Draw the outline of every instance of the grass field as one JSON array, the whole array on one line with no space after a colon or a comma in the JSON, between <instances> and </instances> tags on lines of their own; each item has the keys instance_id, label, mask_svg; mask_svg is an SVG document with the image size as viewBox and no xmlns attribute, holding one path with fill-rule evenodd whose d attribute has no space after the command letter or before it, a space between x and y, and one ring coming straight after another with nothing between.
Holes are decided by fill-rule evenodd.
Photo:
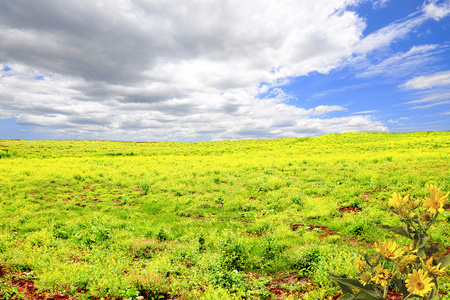
<instances>
[{"instance_id":1,"label":"grass field","mask_svg":"<svg viewBox=\"0 0 450 300\"><path fill-rule=\"evenodd\" d=\"M380 229L379 225L398 225L400 220L387 210L389 198L394 191L422 198L428 194L426 183L435 184L446 192L450 191L450 132L420 132L416 133L346 133L307 138L196 143L135 143L96 141L42 141L0 140L0 299L42 297L60 299L336 299L340 289L328 276L328 271L356 276L355 261L361 251L371 252L374 242L393 235ZM430 244L436 245L442 254L450 250L450 213L448 205L430 232ZM447 269L441 280L441 299L450 299L450 273Z\"/></svg>"}]
</instances>

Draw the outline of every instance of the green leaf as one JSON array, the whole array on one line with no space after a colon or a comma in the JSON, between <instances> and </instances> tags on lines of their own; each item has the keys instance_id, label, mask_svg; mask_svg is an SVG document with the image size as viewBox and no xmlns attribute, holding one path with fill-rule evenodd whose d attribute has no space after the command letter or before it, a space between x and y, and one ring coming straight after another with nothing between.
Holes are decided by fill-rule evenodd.
<instances>
[{"instance_id":1,"label":"green leaf","mask_svg":"<svg viewBox=\"0 0 450 300\"><path fill-rule=\"evenodd\" d=\"M344 295L337 299L342 300L352 300L354 296L354 294L346 294Z\"/></svg>"},{"instance_id":2,"label":"green leaf","mask_svg":"<svg viewBox=\"0 0 450 300\"><path fill-rule=\"evenodd\" d=\"M401 279L393 279L394 283L398 291L400 291L405 298L409 293L407 290L406 286L403 280Z\"/></svg>"},{"instance_id":3,"label":"green leaf","mask_svg":"<svg viewBox=\"0 0 450 300\"><path fill-rule=\"evenodd\" d=\"M441 269L446 267L450 265L450 255L446 255L446 256L441 257L435 260L437 265L438 264L441 263L440 269L441 267Z\"/></svg>"},{"instance_id":4,"label":"green leaf","mask_svg":"<svg viewBox=\"0 0 450 300\"><path fill-rule=\"evenodd\" d=\"M425 249L425 252L427 256L430 256L435 253L439 251L439 249L438 248L434 246L431 246L427 249Z\"/></svg>"},{"instance_id":5,"label":"green leaf","mask_svg":"<svg viewBox=\"0 0 450 300\"><path fill-rule=\"evenodd\" d=\"M433 285L432 290L430 296L432 298L433 298L437 296L439 291L439 285L436 277L434 277L433 279L434 287Z\"/></svg>"},{"instance_id":6,"label":"green leaf","mask_svg":"<svg viewBox=\"0 0 450 300\"><path fill-rule=\"evenodd\" d=\"M364 291L360 291L359 293L352 298L352 300L383 300L383 297L381 295L375 296L372 295Z\"/></svg>"},{"instance_id":7,"label":"green leaf","mask_svg":"<svg viewBox=\"0 0 450 300\"><path fill-rule=\"evenodd\" d=\"M428 237L424 236L420 237L416 234L414 237L415 243L415 247L419 249L425 247L427 242L429 239Z\"/></svg>"},{"instance_id":8,"label":"green leaf","mask_svg":"<svg viewBox=\"0 0 450 300\"><path fill-rule=\"evenodd\" d=\"M417 254L418 257L424 259L426 258L426 256L425 252L423 248L419 248Z\"/></svg>"},{"instance_id":9,"label":"green leaf","mask_svg":"<svg viewBox=\"0 0 450 300\"><path fill-rule=\"evenodd\" d=\"M358 281L359 280L346 278L346 276L338 276L328 272L328 273L332 279L338 283L340 287L345 286L346 291L350 291L352 286L353 287L360 289L360 290L365 292L369 295L376 298L377 299L383 299L381 298L377 298L375 297L380 297L380 293L375 289L372 286L368 285L364 286ZM351 292L345 292L345 293L349 293ZM353 294L352 290L351 294Z\"/></svg>"},{"instance_id":10,"label":"green leaf","mask_svg":"<svg viewBox=\"0 0 450 300\"><path fill-rule=\"evenodd\" d=\"M344 295L350 295L354 296L353 289L346 284L342 284L342 282L341 281L336 279L336 278L343 279L347 279L346 276L347 275L338 276L330 272L328 272L329 276L338 283L339 286L341 290ZM341 296L340 300L342 298Z\"/></svg>"},{"instance_id":11,"label":"green leaf","mask_svg":"<svg viewBox=\"0 0 450 300\"><path fill-rule=\"evenodd\" d=\"M411 237L406 228L407 227L392 227L388 225L383 225L379 226L376 226L379 228L390 231L397 234L408 238L411 239Z\"/></svg>"},{"instance_id":12,"label":"green leaf","mask_svg":"<svg viewBox=\"0 0 450 300\"><path fill-rule=\"evenodd\" d=\"M363 256L363 257L368 265L372 267L374 267L378 265L380 257L379 257L375 260L373 264L371 264L372 258L371 256L365 253L359 252L360 255Z\"/></svg>"}]
</instances>

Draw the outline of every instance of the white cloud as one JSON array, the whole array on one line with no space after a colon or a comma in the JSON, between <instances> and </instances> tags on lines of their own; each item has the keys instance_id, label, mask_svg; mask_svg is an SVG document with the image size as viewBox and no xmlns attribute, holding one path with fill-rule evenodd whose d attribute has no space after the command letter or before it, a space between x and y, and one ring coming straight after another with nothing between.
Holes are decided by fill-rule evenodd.
<instances>
[{"instance_id":1,"label":"white cloud","mask_svg":"<svg viewBox=\"0 0 450 300\"><path fill-rule=\"evenodd\" d=\"M418 76L413 78L405 83L403 86L410 89L426 89L441 86L450 86L450 71L444 71L425 76Z\"/></svg>"},{"instance_id":2,"label":"white cloud","mask_svg":"<svg viewBox=\"0 0 450 300\"><path fill-rule=\"evenodd\" d=\"M450 13L450 1L445 2L440 4L436 4L437 0L435 0L424 5L423 10L424 12L426 17L431 18L435 20L439 20L449 15Z\"/></svg>"},{"instance_id":3,"label":"white cloud","mask_svg":"<svg viewBox=\"0 0 450 300\"><path fill-rule=\"evenodd\" d=\"M396 53L377 63L366 65L362 65L358 66L362 69L356 76L359 77L372 77L376 76L398 78L406 76L417 72L417 71L422 69L436 60L435 55L440 50L438 45L421 45L419 46L413 46L409 51L405 52Z\"/></svg>"},{"instance_id":4,"label":"white cloud","mask_svg":"<svg viewBox=\"0 0 450 300\"><path fill-rule=\"evenodd\" d=\"M320 105L311 110L311 111L313 115L322 115L330 112L337 111L342 111L346 110L346 109L340 106L335 105L331 106L325 105Z\"/></svg>"},{"instance_id":5,"label":"white cloud","mask_svg":"<svg viewBox=\"0 0 450 300\"><path fill-rule=\"evenodd\" d=\"M354 45L354 52L358 55L364 55L373 51L381 48L386 47L399 40L407 36L411 31L424 23L428 18L422 14L416 12L412 14L406 18L402 20L397 21L374 32L365 37Z\"/></svg>"},{"instance_id":6,"label":"white cloud","mask_svg":"<svg viewBox=\"0 0 450 300\"><path fill-rule=\"evenodd\" d=\"M217 1L207 0L182 2L176 1L113 0L109 1L68 1L46 0L39 2L17 0L0 2L0 62L11 69L0 71L0 108L3 117L14 117L18 124L38 125L41 132L53 132L65 138L76 137L110 139L178 140L203 138L222 139L292 136L347 131L387 131L383 124L367 117L357 116L321 119L320 115L345 109L337 105L321 106L308 110L287 104L289 97L281 87L293 77L305 75L311 72L326 73L341 64L342 60L350 55L361 38L365 23L355 13L346 9L358 0L323 0L313 1L281 0Z\"/></svg>"},{"instance_id":7,"label":"white cloud","mask_svg":"<svg viewBox=\"0 0 450 300\"><path fill-rule=\"evenodd\" d=\"M418 97L418 99L406 102L406 104L413 104L412 109L424 109L436 106L450 104L450 91L447 90L446 92L438 91L431 91L426 94L423 95Z\"/></svg>"},{"instance_id":8,"label":"white cloud","mask_svg":"<svg viewBox=\"0 0 450 300\"><path fill-rule=\"evenodd\" d=\"M401 124L401 121L409 120L411 118L407 117L399 117L401 118L393 119L388 120L388 123L391 124Z\"/></svg>"},{"instance_id":9,"label":"white cloud","mask_svg":"<svg viewBox=\"0 0 450 300\"><path fill-rule=\"evenodd\" d=\"M443 71L424 76L418 76L409 80L401 86L409 90L415 90L414 97L417 99L406 102L407 105L411 105L411 109L425 109L437 106L447 105L450 104L450 71Z\"/></svg>"},{"instance_id":10,"label":"white cloud","mask_svg":"<svg viewBox=\"0 0 450 300\"><path fill-rule=\"evenodd\" d=\"M439 5L432 1L423 5L419 10L402 19L396 21L369 34L353 45L353 55L347 59L346 64L353 66L364 71L358 75L362 77L376 75L387 72L393 75L397 72L403 76L408 69L415 68L422 66L433 61L432 55L442 46L436 45L428 45L414 46L406 53L396 53L393 55L387 51L379 51L382 50L388 50L390 46L399 41L408 38L410 34L416 30L427 21L431 19L438 20L448 15L450 7L450 1ZM379 2L375 0L374 4L384 4L385 1ZM387 57L382 56L385 52L389 53ZM378 63L373 63L373 61L382 61ZM367 59L370 54L371 60Z\"/></svg>"},{"instance_id":11,"label":"white cloud","mask_svg":"<svg viewBox=\"0 0 450 300\"><path fill-rule=\"evenodd\" d=\"M376 112L378 112L378 110L365 110L367 111L362 111L351 113L354 114L370 114Z\"/></svg>"},{"instance_id":12,"label":"white cloud","mask_svg":"<svg viewBox=\"0 0 450 300\"><path fill-rule=\"evenodd\" d=\"M387 6L387 3L391 0L376 0L372 2L372 8L374 9L383 8Z\"/></svg>"}]
</instances>

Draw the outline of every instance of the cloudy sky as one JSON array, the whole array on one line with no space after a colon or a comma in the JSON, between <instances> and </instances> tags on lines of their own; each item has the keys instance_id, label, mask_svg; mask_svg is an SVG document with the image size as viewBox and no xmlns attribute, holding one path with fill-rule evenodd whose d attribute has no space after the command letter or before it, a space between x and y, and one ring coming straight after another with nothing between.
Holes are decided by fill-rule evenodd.
<instances>
[{"instance_id":1,"label":"cloudy sky","mask_svg":"<svg viewBox=\"0 0 450 300\"><path fill-rule=\"evenodd\" d=\"M0 139L96 139L138 141L199 141L312 136L340 132L450 130L450 0L119 0L84 0L72 1L50 0L0 1Z\"/></svg>"}]
</instances>

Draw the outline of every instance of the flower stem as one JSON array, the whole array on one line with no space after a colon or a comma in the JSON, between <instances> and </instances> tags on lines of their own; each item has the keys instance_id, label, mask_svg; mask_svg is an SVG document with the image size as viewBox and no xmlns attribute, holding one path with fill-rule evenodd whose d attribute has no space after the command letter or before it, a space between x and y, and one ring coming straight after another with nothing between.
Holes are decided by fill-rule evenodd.
<instances>
[{"instance_id":1,"label":"flower stem","mask_svg":"<svg viewBox=\"0 0 450 300\"><path fill-rule=\"evenodd\" d=\"M403 299L404 300L408 299L412 294L411 292L408 296Z\"/></svg>"}]
</instances>

